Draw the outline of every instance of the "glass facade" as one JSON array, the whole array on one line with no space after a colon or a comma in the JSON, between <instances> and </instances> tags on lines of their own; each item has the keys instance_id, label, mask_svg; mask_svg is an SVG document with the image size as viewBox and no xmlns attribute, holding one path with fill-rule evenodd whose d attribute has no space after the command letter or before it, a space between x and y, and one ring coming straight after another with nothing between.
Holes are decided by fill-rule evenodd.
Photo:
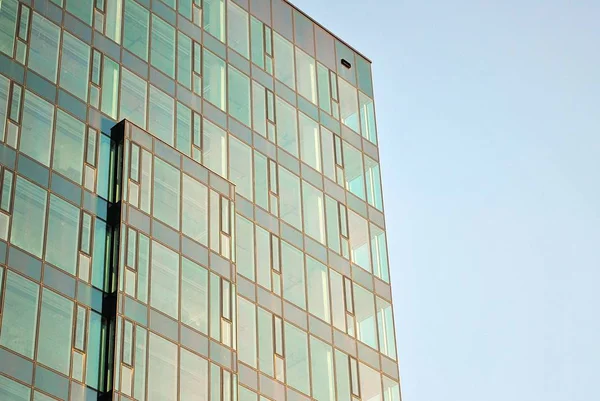
<instances>
[{"instance_id":1,"label":"glass facade","mask_svg":"<svg viewBox=\"0 0 600 401\"><path fill-rule=\"evenodd\" d=\"M73 400L334 401L401 401L370 62L284 0L0 0L0 400Z\"/></svg>"}]
</instances>

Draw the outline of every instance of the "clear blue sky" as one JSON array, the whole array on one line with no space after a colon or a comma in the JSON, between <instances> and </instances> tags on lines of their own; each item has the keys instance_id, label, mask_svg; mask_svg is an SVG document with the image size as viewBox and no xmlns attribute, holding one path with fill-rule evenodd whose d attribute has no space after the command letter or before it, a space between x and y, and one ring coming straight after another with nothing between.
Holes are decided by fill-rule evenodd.
<instances>
[{"instance_id":1,"label":"clear blue sky","mask_svg":"<svg viewBox=\"0 0 600 401\"><path fill-rule=\"evenodd\" d=\"M398 342L404 401L600 401L600 0L387 0L294 0L295 4L372 59Z\"/></svg>"}]
</instances>

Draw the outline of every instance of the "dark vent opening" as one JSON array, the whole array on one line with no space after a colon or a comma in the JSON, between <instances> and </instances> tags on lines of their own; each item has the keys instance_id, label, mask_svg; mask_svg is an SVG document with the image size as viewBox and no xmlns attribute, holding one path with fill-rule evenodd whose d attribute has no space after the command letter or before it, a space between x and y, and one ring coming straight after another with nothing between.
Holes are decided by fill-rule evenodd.
<instances>
[{"instance_id":1,"label":"dark vent opening","mask_svg":"<svg viewBox=\"0 0 600 401\"><path fill-rule=\"evenodd\" d=\"M352 67L350 63L346 60L345 59L341 59L341 64L345 67L349 69Z\"/></svg>"}]
</instances>

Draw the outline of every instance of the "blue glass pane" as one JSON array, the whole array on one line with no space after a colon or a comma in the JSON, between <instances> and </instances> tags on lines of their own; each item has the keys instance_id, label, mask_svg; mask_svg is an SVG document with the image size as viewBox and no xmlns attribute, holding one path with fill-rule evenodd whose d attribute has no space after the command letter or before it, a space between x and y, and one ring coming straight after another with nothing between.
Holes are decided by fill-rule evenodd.
<instances>
[{"instance_id":1,"label":"blue glass pane","mask_svg":"<svg viewBox=\"0 0 600 401\"><path fill-rule=\"evenodd\" d=\"M64 88L82 100L87 101L89 64L90 54L90 47L85 43L76 38L65 31L63 35L62 53L61 60L60 86Z\"/></svg>"},{"instance_id":2,"label":"blue glass pane","mask_svg":"<svg viewBox=\"0 0 600 401\"><path fill-rule=\"evenodd\" d=\"M53 169L59 172L66 177L80 184L82 180L83 161L85 141L85 124L59 109L57 112L56 122L55 143L53 158Z\"/></svg>"},{"instance_id":3,"label":"blue glass pane","mask_svg":"<svg viewBox=\"0 0 600 401\"><path fill-rule=\"evenodd\" d=\"M53 195L50 197L50 207L48 219L48 228L46 252L46 260L56 266L75 276L77 263L80 213L78 208L63 200Z\"/></svg>"},{"instance_id":4,"label":"blue glass pane","mask_svg":"<svg viewBox=\"0 0 600 401\"><path fill-rule=\"evenodd\" d=\"M18 4L17 0L4 0L0 9L0 52L4 53L11 57L13 56L13 50L15 35L15 29L16 25Z\"/></svg>"},{"instance_id":5,"label":"blue glass pane","mask_svg":"<svg viewBox=\"0 0 600 401\"><path fill-rule=\"evenodd\" d=\"M25 93L22 124L22 130L20 144L20 150L46 166L49 166L52 135L54 116L54 106L27 90Z\"/></svg>"},{"instance_id":6,"label":"blue glass pane","mask_svg":"<svg viewBox=\"0 0 600 401\"><path fill-rule=\"evenodd\" d=\"M4 376L0 376L0 399L4 401L29 401L30 397L31 389Z\"/></svg>"},{"instance_id":7,"label":"blue glass pane","mask_svg":"<svg viewBox=\"0 0 600 401\"><path fill-rule=\"evenodd\" d=\"M44 189L18 176L16 187L11 236L11 243L41 258L44 235L44 230L40 228L45 225L47 193Z\"/></svg>"},{"instance_id":8,"label":"blue glass pane","mask_svg":"<svg viewBox=\"0 0 600 401\"><path fill-rule=\"evenodd\" d=\"M39 332L37 360L41 363L58 371L66 375L69 375L72 328L73 320L73 302L47 289L43 289L42 304L40 318L40 328Z\"/></svg>"},{"instance_id":9,"label":"blue glass pane","mask_svg":"<svg viewBox=\"0 0 600 401\"><path fill-rule=\"evenodd\" d=\"M32 16L31 36L29 58L29 68L38 73L52 82L56 84L57 74L60 33L60 28L56 25L47 19L34 12Z\"/></svg>"}]
</instances>

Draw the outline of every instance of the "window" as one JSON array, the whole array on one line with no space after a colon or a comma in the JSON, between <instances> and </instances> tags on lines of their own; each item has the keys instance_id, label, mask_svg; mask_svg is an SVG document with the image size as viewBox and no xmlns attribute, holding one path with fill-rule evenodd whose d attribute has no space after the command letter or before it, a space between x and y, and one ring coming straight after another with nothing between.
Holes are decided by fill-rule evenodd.
<instances>
[{"instance_id":1,"label":"window","mask_svg":"<svg viewBox=\"0 0 600 401\"><path fill-rule=\"evenodd\" d=\"M326 266L309 256L306 257L307 281L307 289L310 295L308 298L308 309L310 313L329 323L330 321L329 299L328 270Z\"/></svg>"},{"instance_id":2,"label":"window","mask_svg":"<svg viewBox=\"0 0 600 401\"><path fill-rule=\"evenodd\" d=\"M178 346L152 333L150 333L149 340L148 380L148 401L173 401L177 400L178 353Z\"/></svg>"},{"instance_id":3,"label":"window","mask_svg":"<svg viewBox=\"0 0 600 401\"><path fill-rule=\"evenodd\" d=\"M355 64L354 57L354 52L344 44L337 40L335 40L335 48L338 61L337 62L337 73L347 81L354 85L356 84L355 67L349 68L343 64L346 64L341 61L344 60L352 66L356 65Z\"/></svg>"},{"instance_id":4,"label":"window","mask_svg":"<svg viewBox=\"0 0 600 401\"><path fill-rule=\"evenodd\" d=\"M248 13L231 1L229 1L227 10L228 20L228 43L230 47L246 58L249 58L249 34L248 30L249 26L249 20Z\"/></svg>"},{"instance_id":5,"label":"window","mask_svg":"<svg viewBox=\"0 0 600 401\"><path fill-rule=\"evenodd\" d=\"M258 356L259 362L259 367L261 371L270 376L274 376L273 364L274 346L273 337L273 317L271 313L259 307L258 310L258 338L259 352Z\"/></svg>"},{"instance_id":6,"label":"window","mask_svg":"<svg viewBox=\"0 0 600 401\"><path fill-rule=\"evenodd\" d=\"M179 205L180 199L180 171L176 168L156 157L154 159L154 182L153 205L153 215L160 220L169 225L177 230L179 229L180 209Z\"/></svg>"},{"instance_id":7,"label":"window","mask_svg":"<svg viewBox=\"0 0 600 401\"><path fill-rule=\"evenodd\" d=\"M181 300L181 321L189 326L206 334L208 333L208 271L204 268L191 261L183 257L182 264L182 277Z\"/></svg>"},{"instance_id":8,"label":"window","mask_svg":"<svg viewBox=\"0 0 600 401\"><path fill-rule=\"evenodd\" d=\"M92 311L90 314L89 323L87 349L87 355L86 384L95 389L99 389L100 383L101 362L103 357L101 354L102 350L102 331L107 330L106 323L102 318L101 315Z\"/></svg>"},{"instance_id":9,"label":"window","mask_svg":"<svg viewBox=\"0 0 600 401\"><path fill-rule=\"evenodd\" d=\"M290 386L306 394L310 394L309 371L307 334L303 331L285 322L285 358L287 382Z\"/></svg>"},{"instance_id":10,"label":"window","mask_svg":"<svg viewBox=\"0 0 600 401\"><path fill-rule=\"evenodd\" d=\"M228 104L229 114L247 126L251 126L250 95L250 78L233 67L229 66L228 71L228 80L229 84L228 89Z\"/></svg>"},{"instance_id":11,"label":"window","mask_svg":"<svg viewBox=\"0 0 600 401\"><path fill-rule=\"evenodd\" d=\"M180 383L180 400L191 400L208 401L208 390L209 386L208 379L208 361L180 347L180 373L179 377ZM142 399L143 397L138 398Z\"/></svg>"},{"instance_id":12,"label":"window","mask_svg":"<svg viewBox=\"0 0 600 401\"><path fill-rule=\"evenodd\" d=\"M253 110L252 114L253 126L254 130L264 137L267 137L266 125L267 123L266 95L266 89L255 81L252 81L252 88Z\"/></svg>"},{"instance_id":13,"label":"window","mask_svg":"<svg viewBox=\"0 0 600 401\"><path fill-rule=\"evenodd\" d=\"M90 53L90 46L76 38L67 32L63 30L63 37L61 61L60 86L87 103L88 85L88 80Z\"/></svg>"},{"instance_id":14,"label":"window","mask_svg":"<svg viewBox=\"0 0 600 401\"><path fill-rule=\"evenodd\" d=\"M280 217L286 222L292 226L300 230L302 229L300 179L294 174L283 168L279 168L279 184L280 206Z\"/></svg>"},{"instance_id":15,"label":"window","mask_svg":"<svg viewBox=\"0 0 600 401\"><path fill-rule=\"evenodd\" d=\"M165 93L156 88L152 85L150 85L149 119L149 132L166 143L172 146L174 145L174 119L175 115L174 104L174 99Z\"/></svg>"},{"instance_id":16,"label":"window","mask_svg":"<svg viewBox=\"0 0 600 401\"><path fill-rule=\"evenodd\" d=\"M345 172L346 189L363 200L365 200L364 169L362 157L362 153L344 141L343 144L343 157Z\"/></svg>"},{"instance_id":17,"label":"window","mask_svg":"<svg viewBox=\"0 0 600 401\"><path fill-rule=\"evenodd\" d=\"M78 245L80 218L80 212L79 208L51 194L48 221L48 226L46 250L46 261L63 270L73 275L76 275L78 252Z\"/></svg>"},{"instance_id":18,"label":"window","mask_svg":"<svg viewBox=\"0 0 600 401\"><path fill-rule=\"evenodd\" d=\"M349 356L336 349L335 352L336 381L337 392L337 396L339 400L351 400L351 387L350 389L351 381L349 367Z\"/></svg>"},{"instance_id":19,"label":"window","mask_svg":"<svg viewBox=\"0 0 600 401\"><path fill-rule=\"evenodd\" d=\"M40 187L18 176L16 183L16 189L13 207L13 213L11 235L11 243L40 258L42 253L42 248L44 240L44 230L39 227L44 227L46 218L46 210L47 192Z\"/></svg>"},{"instance_id":20,"label":"window","mask_svg":"<svg viewBox=\"0 0 600 401\"><path fill-rule=\"evenodd\" d=\"M374 110L374 105L373 100L359 92L361 123L361 129L363 137L364 137L373 143L377 145L377 136L375 119Z\"/></svg>"},{"instance_id":21,"label":"window","mask_svg":"<svg viewBox=\"0 0 600 401\"><path fill-rule=\"evenodd\" d=\"M8 1L4 1L0 10L0 51L9 57L13 57L13 49L15 37L15 30L17 18L17 12L19 4L18 0L10 0Z\"/></svg>"},{"instance_id":22,"label":"window","mask_svg":"<svg viewBox=\"0 0 600 401\"><path fill-rule=\"evenodd\" d=\"M150 305L176 319L178 315L179 281L179 255L173 251L154 241L152 243L152 269L151 292Z\"/></svg>"},{"instance_id":23,"label":"window","mask_svg":"<svg viewBox=\"0 0 600 401\"><path fill-rule=\"evenodd\" d=\"M302 194L304 210L307 211L304 215L304 228L306 234L325 245L326 242L325 237L325 206L322 192L304 181L302 181Z\"/></svg>"},{"instance_id":24,"label":"window","mask_svg":"<svg viewBox=\"0 0 600 401\"><path fill-rule=\"evenodd\" d=\"M370 261L368 228L367 221L356 213L348 209L348 225L350 245L351 260L359 266L370 272L372 271Z\"/></svg>"},{"instance_id":25,"label":"window","mask_svg":"<svg viewBox=\"0 0 600 401\"><path fill-rule=\"evenodd\" d=\"M175 145L176 149L189 156L192 156L192 129L194 129L194 144L200 144L199 138L196 138L196 124L199 131L199 119L195 118L196 122L192 120L192 110L180 102L177 102L176 125L176 138ZM196 150L194 147L194 155L196 154Z\"/></svg>"},{"instance_id":26,"label":"window","mask_svg":"<svg viewBox=\"0 0 600 401\"><path fill-rule=\"evenodd\" d=\"M305 288L304 260L303 253L290 245L286 241L281 241L281 254L283 273L283 295L285 299L293 303L302 309L306 309Z\"/></svg>"},{"instance_id":27,"label":"window","mask_svg":"<svg viewBox=\"0 0 600 401\"><path fill-rule=\"evenodd\" d=\"M333 325L341 331L346 333L346 317L344 293L343 282L342 276L338 273L332 270L329 270L330 284L331 288L330 292L331 296L332 321Z\"/></svg>"},{"instance_id":28,"label":"window","mask_svg":"<svg viewBox=\"0 0 600 401\"><path fill-rule=\"evenodd\" d=\"M275 32L274 36L275 75L276 78L289 87L295 90L296 89L295 80L294 57L294 47L291 43Z\"/></svg>"},{"instance_id":29,"label":"window","mask_svg":"<svg viewBox=\"0 0 600 401\"><path fill-rule=\"evenodd\" d=\"M223 177L227 177L227 133L222 129L205 119L203 121L203 139L202 143L203 147L203 164L209 169Z\"/></svg>"},{"instance_id":30,"label":"window","mask_svg":"<svg viewBox=\"0 0 600 401\"><path fill-rule=\"evenodd\" d=\"M321 147L319 129L319 125L314 121L301 112L299 114L300 138L300 144L302 161L321 173Z\"/></svg>"},{"instance_id":31,"label":"window","mask_svg":"<svg viewBox=\"0 0 600 401\"><path fill-rule=\"evenodd\" d=\"M341 122L359 134L360 133L359 118L358 96L356 88L355 88L342 79L338 80L340 101Z\"/></svg>"},{"instance_id":32,"label":"window","mask_svg":"<svg viewBox=\"0 0 600 401\"><path fill-rule=\"evenodd\" d=\"M106 3L105 16L105 35L120 45L121 42L122 11L122 0L108 0Z\"/></svg>"},{"instance_id":33,"label":"window","mask_svg":"<svg viewBox=\"0 0 600 401\"><path fill-rule=\"evenodd\" d=\"M84 156L85 138L85 124L59 109L57 110L55 140L53 160L53 169L77 183L81 184L82 180L83 160Z\"/></svg>"},{"instance_id":34,"label":"window","mask_svg":"<svg viewBox=\"0 0 600 401\"><path fill-rule=\"evenodd\" d=\"M232 136L229 141L229 151L232 156L229 160L230 164L229 178L236 186L236 192L252 202L253 198L253 188L252 165L252 149L247 145L241 142Z\"/></svg>"},{"instance_id":35,"label":"window","mask_svg":"<svg viewBox=\"0 0 600 401\"><path fill-rule=\"evenodd\" d=\"M121 92L120 115L120 119L128 119L133 123L145 129L146 125L147 82L123 67L122 72Z\"/></svg>"},{"instance_id":36,"label":"window","mask_svg":"<svg viewBox=\"0 0 600 401\"><path fill-rule=\"evenodd\" d=\"M368 203L376 208L381 211L383 210L383 204L379 164L369 157L365 156L365 167L366 189Z\"/></svg>"},{"instance_id":37,"label":"window","mask_svg":"<svg viewBox=\"0 0 600 401\"><path fill-rule=\"evenodd\" d=\"M149 11L133 0L125 0L123 45L128 50L145 61L148 61L148 48L149 26Z\"/></svg>"},{"instance_id":38,"label":"window","mask_svg":"<svg viewBox=\"0 0 600 401\"><path fill-rule=\"evenodd\" d=\"M314 104L317 104L317 77L315 61L313 58L302 51L298 48L296 48L296 71L298 83L298 93Z\"/></svg>"},{"instance_id":39,"label":"window","mask_svg":"<svg viewBox=\"0 0 600 401\"><path fill-rule=\"evenodd\" d=\"M203 25L205 30L213 36L223 42L225 41L225 9L224 0L203 0Z\"/></svg>"},{"instance_id":40,"label":"window","mask_svg":"<svg viewBox=\"0 0 600 401\"><path fill-rule=\"evenodd\" d=\"M102 97L101 110L113 118L116 118L117 114L117 110L119 87L119 65L109 58L104 56L104 63L102 77ZM136 101L136 98L127 98L122 100L123 103L127 103L130 107L132 101ZM145 103L140 105L145 111ZM145 116L141 126L144 127L145 121ZM145 88L142 92L145 100ZM127 96L131 94L129 91L126 91ZM124 81L121 86L125 85ZM140 103L132 103L136 105Z\"/></svg>"},{"instance_id":41,"label":"window","mask_svg":"<svg viewBox=\"0 0 600 401\"><path fill-rule=\"evenodd\" d=\"M52 82L56 83L57 78L60 31L59 27L47 19L34 12L32 20L31 34L28 66L31 69Z\"/></svg>"},{"instance_id":42,"label":"window","mask_svg":"<svg viewBox=\"0 0 600 401\"><path fill-rule=\"evenodd\" d=\"M238 352L239 360L257 369L256 328L256 308L254 304L240 297L237 297L238 301L239 320L238 321L238 337L239 341L238 348Z\"/></svg>"},{"instance_id":43,"label":"window","mask_svg":"<svg viewBox=\"0 0 600 401\"><path fill-rule=\"evenodd\" d=\"M265 55L264 32L264 27L262 22L251 15L251 22L250 26L251 32L251 54L252 62L261 68L265 70Z\"/></svg>"},{"instance_id":44,"label":"window","mask_svg":"<svg viewBox=\"0 0 600 401\"><path fill-rule=\"evenodd\" d=\"M382 353L395 360L396 358L396 346L393 317L392 305L379 297L376 297L377 317L377 321L379 341L380 349Z\"/></svg>"},{"instance_id":45,"label":"window","mask_svg":"<svg viewBox=\"0 0 600 401\"><path fill-rule=\"evenodd\" d=\"M178 68L177 77L178 82L190 90L192 83L192 42L190 38L182 33L178 31L177 34L178 41L177 46Z\"/></svg>"},{"instance_id":46,"label":"window","mask_svg":"<svg viewBox=\"0 0 600 401\"><path fill-rule=\"evenodd\" d=\"M152 16L151 57L151 65L163 72L171 78L175 78L175 28L160 18L153 14Z\"/></svg>"},{"instance_id":47,"label":"window","mask_svg":"<svg viewBox=\"0 0 600 401\"><path fill-rule=\"evenodd\" d=\"M219 108L224 111L226 111L225 97L225 89L226 85L225 80L225 71L226 65L225 61L204 48L203 55L203 95L205 99Z\"/></svg>"},{"instance_id":48,"label":"window","mask_svg":"<svg viewBox=\"0 0 600 401\"><path fill-rule=\"evenodd\" d=\"M359 363L359 368L360 388L361 396L363 400L382 400L381 385L381 377L380 373L362 363Z\"/></svg>"},{"instance_id":49,"label":"window","mask_svg":"<svg viewBox=\"0 0 600 401\"><path fill-rule=\"evenodd\" d=\"M322 166L323 174L332 181L336 182L336 167L333 134L328 130L321 126L321 141L323 162Z\"/></svg>"},{"instance_id":50,"label":"window","mask_svg":"<svg viewBox=\"0 0 600 401\"><path fill-rule=\"evenodd\" d=\"M241 216L236 214L236 225L237 233L236 242L237 248L236 252L237 258L237 272L255 282L254 263L254 249L255 249L253 228L254 230L254 224Z\"/></svg>"},{"instance_id":51,"label":"window","mask_svg":"<svg viewBox=\"0 0 600 401\"><path fill-rule=\"evenodd\" d=\"M4 142L5 138L5 129L6 121L9 112L8 107L8 102L10 89L10 85L11 81L0 75L0 141ZM0 28L0 39L2 35Z\"/></svg>"},{"instance_id":52,"label":"window","mask_svg":"<svg viewBox=\"0 0 600 401\"><path fill-rule=\"evenodd\" d=\"M46 166L49 166L53 126L54 122L54 106L29 91L25 91L22 124L22 131L20 141L20 150L24 153Z\"/></svg>"},{"instance_id":53,"label":"window","mask_svg":"<svg viewBox=\"0 0 600 401\"><path fill-rule=\"evenodd\" d=\"M298 157L298 139L297 122L296 109L278 97L277 96L276 101L277 129L277 142L278 146L295 156Z\"/></svg>"},{"instance_id":54,"label":"window","mask_svg":"<svg viewBox=\"0 0 600 401\"><path fill-rule=\"evenodd\" d=\"M12 380L7 377L0 375L0 399L14 401L29 401L31 396L31 388ZM34 401L38 401L35 398Z\"/></svg>"},{"instance_id":55,"label":"window","mask_svg":"<svg viewBox=\"0 0 600 401\"><path fill-rule=\"evenodd\" d=\"M371 64L361 56L356 55L356 69L358 77L358 83L359 89L370 97L373 97L373 91L371 69Z\"/></svg>"},{"instance_id":56,"label":"window","mask_svg":"<svg viewBox=\"0 0 600 401\"><path fill-rule=\"evenodd\" d=\"M367 290L356 284L353 284L354 304L357 327L357 338L358 340L375 349L378 349L377 344L377 337L375 315L375 308L374 295Z\"/></svg>"},{"instance_id":57,"label":"window","mask_svg":"<svg viewBox=\"0 0 600 401\"><path fill-rule=\"evenodd\" d=\"M58 371L69 376L71 346L73 319L73 302L45 288L42 294L42 304L41 308L37 360L41 363Z\"/></svg>"},{"instance_id":58,"label":"window","mask_svg":"<svg viewBox=\"0 0 600 401\"><path fill-rule=\"evenodd\" d=\"M182 232L203 245L208 245L208 188L194 179L185 174L183 176L182 220Z\"/></svg>"},{"instance_id":59,"label":"window","mask_svg":"<svg viewBox=\"0 0 600 401\"><path fill-rule=\"evenodd\" d=\"M313 379L312 388L313 390L312 397L320 401L335 401L334 379L333 370L333 351L331 346L319 340L314 337L310 336L311 369ZM343 398L337 398L341 400Z\"/></svg>"},{"instance_id":60,"label":"window","mask_svg":"<svg viewBox=\"0 0 600 401\"><path fill-rule=\"evenodd\" d=\"M254 152L254 175L255 203L266 210L269 210L269 191L267 158L256 150Z\"/></svg>"},{"instance_id":61,"label":"window","mask_svg":"<svg viewBox=\"0 0 600 401\"><path fill-rule=\"evenodd\" d=\"M67 0L66 8L69 12L83 21L89 25L92 25L92 13L94 2L93 0Z\"/></svg>"},{"instance_id":62,"label":"window","mask_svg":"<svg viewBox=\"0 0 600 401\"><path fill-rule=\"evenodd\" d=\"M10 271L6 271L6 282L2 320L2 329L0 332L0 344L12 350L29 358L33 358L36 331L39 293L39 286L36 284Z\"/></svg>"},{"instance_id":63,"label":"window","mask_svg":"<svg viewBox=\"0 0 600 401\"><path fill-rule=\"evenodd\" d=\"M401 401L400 394L399 383L393 381L385 376L383 376L383 387L384 391L383 400L386 401Z\"/></svg>"}]
</instances>

